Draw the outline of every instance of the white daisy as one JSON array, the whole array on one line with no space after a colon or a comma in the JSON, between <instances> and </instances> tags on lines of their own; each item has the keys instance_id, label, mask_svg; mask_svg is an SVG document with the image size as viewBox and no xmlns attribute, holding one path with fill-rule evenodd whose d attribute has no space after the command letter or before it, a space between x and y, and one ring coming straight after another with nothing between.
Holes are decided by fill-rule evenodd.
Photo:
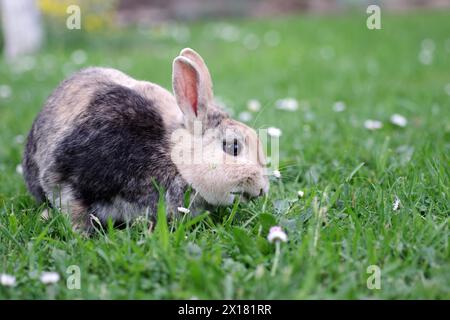
<instances>
[{"instance_id":1,"label":"white daisy","mask_svg":"<svg viewBox=\"0 0 450 320\"><path fill-rule=\"evenodd\" d=\"M0 283L2 286L9 287L14 287L16 284L16 279L14 276L7 274L0 274Z\"/></svg>"},{"instance_id":2,"label":"white daisy","mask_svg":"<svg viewBox=\"0 0 450 320\"><path fill-rule=\"evenodd\" d=\"M299 105L297 100L293 98L284 98L286 99L281 99L276 101L276 108L281 110L290 111L295 111L298 109L298 105Z\"/></svg>"},{"instance_id":3,"label":"white daisy","mask_svg":"<svg viewBox=\"0 0 450 320\"><path fill-rule=\"evenodd\" d=\"M434 52L432 50L426 49L423 48L419 53L418 58L420 63L424 64L425 65L430 65L433 61L433 56Z\"/></svg>"},{"instance_id":4,"label":"white daisy","mask_svg":"<svg viewBox=\"0 0 450 320\"><path fill-rule=\"evenodd\" d=\"M238 117L240 121L244 122L248 122L252 120L252 114L250 112L244 111L240 113Z\"/></svg>"},{"instance_id":5,"label":"white daisy","mask_svg":"<svg viewBox=\"0 0 450 320\"><path fill-rule=\"evenodd\" d=\"M400 127L404 127L406 126L408 121L407 120L405 117L399 114L393 114L390 118L391 123Z\"/></svg>"},{"instance_id":6,"label":"white daisy","mask_svg":"<svg viewBox=\"0 0 450 320\"><path fill-rule=\"evenodd\" d=\"M383 126L381 121L368 119L364 123L364 127L369 130L375 130L383 128L381 127Z\"/></svg>"},{"instance_id":7,"label":"white daisy","mask_svg":"<svg viewBox=\"0 0 450 320\"><path fill-rule=\"evenodd\" d=\"M18 164L16 167L16 173L18 173L20 175L24 174L23 173L23 168L21 164Z\"/></svg>"},{"instance_id":8,"label":"white daisy","mask_svg":"<svg viewBox=\"0 0 450 320\"><path fill-rule=\"evenodd\" d=\"M81 50L74 50L76 51L72 52L71 57L72 62L78 65L80 65L87 61L87 55L85 51L80 49Z\"/></svg>"},{"instance_id":9,"label":"white daisy","mask_svg":"<svg viewBox=\"0 0 450 320\"><path fill-rule=\"evenodd\" d=\"M232 25L224 24L224 25L219 28L218 28L217 32L220 37L224 40L229 42L233 42L238 40L240 35L239 29Z\"/></svg>"},{"instance_id":10,"label":"white daisy","mask_svg":"<svg viewBox=\"0 0 450 320\"><path fill-rule=\"evenodd\" d=\"M252 99L247 102L247 106L248 110L249 110L253 112L258 112L261 108L261 103L256 99Z\"/></svg>"},{"instance_id":11,"label":"white daisy","mask_svg":"<svg viewBox=\"0 0 450 320\"><path fill-rule=\"evenodd\" d=\"M283 242L287 242L288 238L286 233L284 232L280 226L275 226L271 227L267 238L270 243L276 242L279 241Z\"/></svg>"},{"instance_id":12,"label":"white daisy","mask_svg":"<svg viewBox=\"0 0 450 320\"><path fill-rule=\"evenodd\" d=\"M346 106L344 102L340 101L336 101L333 105L332 109L333 109L334 112L343 112L346 108Z\"/></svg>"},{"instance_id":13,"label":"white daisy","mask_svg":"<svg viewBox=\"0 0 450 320\"><path fill-rule=\"evenodd\" d=\"M40 277L40 281L44 284L52 284L57 283L60 279L60 275L56 272L43 272Z\"/></svg>"},{"instance_id":14,"label":"white daisy","mask_svg":"<svg viewBox=\"0 0 450 320\"><path fill-rule=\"evenodd\" d=\"M269 127L268 129L267 127L267 132L269 136L274 137L279 137L283 134L282 133L281 129L274 127Z\"/></svg>"},{"instance_id":15,"label":"white daisy","mask_svg":"<svg viewBox=\"0 0 450 320\"><path fill-rule=\"evenodd\" d=\"M446 94L450 96L450 83L448 83L444 86L444 90Z\"/></svg>"},{"instance_id":16,"label":"white daisy","mask_svg":"<svg viewBox=\"0 0 450 320\"><path fill-rule=\"evenodd\" d=\"M26 138L22 135L17 135L14 139L15 143L20 144L24 143L25 139Z\"/></svg>"},{"instance_id":17,"label":"white daisy","mask_svg":"<svg viewBox=\"0 0 450 320\"><path fill-rule=\"evenodd\" d=\"M273 172L273 176L279 179L280 177L281 179L281 172L278 170L274 170Z\"/></svg>"},{"instance_id":18,"label":"white daisy","mask_svg":"<svg viewBox=\"0 0 450 320\"><path fill-rule=\"evenodd\" d=\"M179 207L177 208L178 212L186 214L190 213L190 210L187 208L183 207Z\"/></svg>"},{"instance_id":19,"label":"white daisy","mask_svg":"<svg viewBox=\"0 0 450 320\"><path fill-rule=\"evenodd\" d=\"M302 198L304 195L304 191L300 190L299 189L298 193L297 193L299 198Z\"/></svg>"},{"instance_id":20,"label":"white daisy","mask_svg":"<svg viewBox=\"0 0 450 320\"><path fill-rule=\"evenodd\" d=\"M400 207L400 199L397 197L395 197L395 199L393 203L393 211L397 211Z\"/></svg>"},{"instance_id":21,"label":"white daisy","mask_svg":"<svg viewBox=\"0 0 450 320\"><path fill-rule=\"evenodd\" d=\"M12 90L10 86L8 85L0 85L0 98L6 99L10 97L12 93Z\"/></svg>"}]
</instances>

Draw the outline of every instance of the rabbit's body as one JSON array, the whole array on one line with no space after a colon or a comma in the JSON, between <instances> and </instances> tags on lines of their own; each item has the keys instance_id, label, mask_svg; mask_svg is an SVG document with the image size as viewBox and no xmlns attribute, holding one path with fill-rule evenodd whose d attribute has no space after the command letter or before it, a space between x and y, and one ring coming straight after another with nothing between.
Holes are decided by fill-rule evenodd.
<instances>
[{"instance_id":1,"label":"rabbit's body","mask_svg":"<svg viewBox=\"0 0 450 320\"><path fill-rule=\"evenodd\" d=\"M198 204L204 202L220 204L224 196L217 197L213 191L217 182L205 183L205 167L175 163L172 154L173 145L172 136L177 129L189 136L189 124L182 108L175 97L162 87L148 82L137 81L117 70L102 68L87 68L75 74L66 80L55 90L34 122L28 138L23 163L25 179L29 190L40 201L48 201L54 206L70 214L75 225L85 229L91 229L90 216L94 215L103 222L110 216L116 222L131 220L139 215L155 216L159 195L154 183L166 190L165 199L169 214L175 214L177 207L183 206L185 192L189 186L201 192L195 199ZM214 127L229 120L226 114L214 106L209 106L201 118L206 127ZM191 152L188 146L182 145L186 153ZM187 89L183 88L180 94L184 95ZM186 81L180 76L181 81Z\"/></svg>"},{"instance_id":2,"label":"rabbit's body","mask_svg":"<svg viewBox=\"0 0 450 320\"><path fill-rule=\"evenodd\" d=\"M154 214L159 194L153 185L153 179L166 190L173 206L183 206L183 198L187 185L170 159L169 148L170 130L182 124L182 115L177 106L174 97L164 89L151 83L137 81L115 70L99 68L89 68L76 73L57 88L34 123L27 145L24 163L24 174L30 190L38 199L47 200L67 212L71 212L77 223L83 225L88 223L89 216L86 212L93 214L103 221L110 215L115 221L124 221L146 211ZM72 100L71 96L78 91L82 92L82 100Z\"/></svg>"}]
</instances>

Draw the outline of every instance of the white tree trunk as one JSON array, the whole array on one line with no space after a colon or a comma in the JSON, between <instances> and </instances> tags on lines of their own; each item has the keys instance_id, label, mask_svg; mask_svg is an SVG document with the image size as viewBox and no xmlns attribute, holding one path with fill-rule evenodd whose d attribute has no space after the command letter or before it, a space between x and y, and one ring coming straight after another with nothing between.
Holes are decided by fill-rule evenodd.
<instances>
[{"instance_id":1,"label":"white tree trunk","mask_svg":"<svg viewBox=\"0 0 450 320\"><path fill-rule=\"evenodd\" d=\"M19 56L34 53L40 48L43 38L43 32L40 14L35 0L0 0L2 17L2 26L4 37L4 52L5 56L9 61Z\"/></svg>"}]
</instances>

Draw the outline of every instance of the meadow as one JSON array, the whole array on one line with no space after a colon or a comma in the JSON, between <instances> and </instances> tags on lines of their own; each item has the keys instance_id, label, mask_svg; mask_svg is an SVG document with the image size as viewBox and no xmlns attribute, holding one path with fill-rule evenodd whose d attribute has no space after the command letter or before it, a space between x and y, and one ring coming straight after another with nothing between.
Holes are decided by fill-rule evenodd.
<instances>
[{"instance_id":1,"label":"meadow","mask_svg":"<svg viewBox=\"0 0 450 320\"><path fill-rule=\"evenodd\" d=\"M450 299L449 198L450 98L450 11L427 11L382 15L382 30L367 30L365 13L361 11L335 16L296 16L272 19L208 21L183 24L170 24L156 28L138 27L86 34L82 31L50 29L47 45L36 57L27 57L13 64L0 60L0 273L15 276L15 286L0 285L0 299L384 299ZM168 222L162 219L151 232L146 221L139 220L124 229L107 228L88 238L72 231L68 218L55 211L47 222L39 218L43 208L27 193L19 167L28 130L46 98L57 84L72 72L89 65L113 66L136 78L156 82L171 90L171 62L183 47L192 47L205 58L213 77L215 94L235 117L244 119L255 128L280 128L280 178L272 177L269 196L245 204L236 202L234 206ZM289 240L279 244L279 252L267 239L269 228L281 225ZM81 289L70 289L66 282L73 271L73 264L80 269ZM372 275L369 266L379 267L381 288L368 289L367 280ZM42 284L41 273L57 272L61 278L54 284ZM280 100L287 97L296 108L279 110ZM247 110L249 100L257 100L262 108L257 112ZM390 122L395 113L407 119L406 125ZM369 119L381 121L381 128L370 127Z\"/></svg>"}]
</instances>

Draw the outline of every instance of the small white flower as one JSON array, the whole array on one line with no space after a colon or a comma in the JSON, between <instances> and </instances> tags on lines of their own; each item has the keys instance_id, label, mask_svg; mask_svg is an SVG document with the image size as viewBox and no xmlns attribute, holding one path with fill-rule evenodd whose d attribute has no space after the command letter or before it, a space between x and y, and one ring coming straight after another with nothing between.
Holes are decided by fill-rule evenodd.
<instances>
[{"instance_id":1,"label":"small white flower","mask_svg":"<svg viewBox=\"0 0 450 320\"><path fill-rule=\"evenodd\" d=\"M304 195L304 191L300 190L299 190L297 194L298 194L298 197L302 198Z\"/></svg>"},{"instance_id":2,"label":"small white flower","mask_svg":"<svg viewBox=\"0 0 450 320\"><path fill-rule=\"evenodd\" d=\"M393 114L390 118L391 123L400 127L404 127L406 126L408 121L407 120L405 117L399 114Z\"/></svg>"},{"instance_id":3,"label":"small white flower","mask_svg":"<svg viewBox=\"0 0 450 320\"><path fill-rule=\"evenodd\" d=\"M400 199L397 197L395 197L395 199L393 203L393 211L397 211L400 207Z\"/></svg>"},{"instance_id":4,"label":"small white flower","mask_svg":"<svg viewBox=\"0 0 450 320\"><path fill-rule=\"evenodd\" d=\"M136 217L133 221L133 224L143 224L147 222L148 220L144 217L146 216L140 216Z\"/></svg>"},{"instance_id":5,"label":"small white flower","mask_svg":"<svg viewBox=\"0 0 450 320\"><path fill-rule=\"evenodd\" d=\"M71 54L71 59L75 64L79 65L84 63L87 59L87 55L85 51L80 49L75 51Z\"/></svg>"},{"instance_id":6,"label":"small white flower","mask_svg":"<svg viewBox=\"0 0 450 320\"><path fill-rule=\"evenodd\" d=\"M57 283L60 279L60 277L58 273L56 272L43 272L40 277L40 281L44 284L52 284Z\"/></svg>"},{"instance_id":7,"label":"small white flower","mask_svg":"<svg viewBox=\"0 0 450 320\"><path fill-rule=\"evenodd\" d=\"M377 120L373 120L369 119L364 122L364 127L369 130L376 130L382 128L382 122Z\"/></svg>"},{"instance_id":8,"label":"small white flower","mask_svg":"<svg viewBox=\"0 0 450 320\"><path fill-rule=\"evenodd\" d=\"M25 139L26 138L22 135L17 135L14 139L15 143L20 144L24 143Z\"/></svg>"},{"instance_id":9,"label":"small white flower","mask_svg":"<svg viewBox=\"0 0 450 320\"><path fill-rule=\"evenodd\" d=\"M275 241L287 242L288 238L286 233L284 232L280 226L274 226L272 227L271 227L267 238L270 243L277 242Z\"/></svg>"},{"instance_id":10,"label":"small white flower","mask_svg":"<svg viewBox=\"0 0 450 320\"><path fill-rule=\"evenodd\" d=\"M16 167L16 173L18 173L20 175L24 174L23 173L23 168L21 164L18 164Z\"/></svg>"},{"instance_id":11,"label":"small white flower","mask_svg":"<svg viewBox=\"0 0 450 320\"><path fill-rule=\"evenodd\" d=\"M281 172L278 170L274 170L273 173L274 177L279 178L277 179L281 178Z\"/></svg>"},{"instance_id":12,"label":"small white flower","mask_svg":"<svg viewBox=\"0 0 450 320\"><path fill-rule=\"evenodd\" d=\"M12 90L10 86L6 85L0 85L0 98L5 99L9 98L11 96L12 92Z\"/></svg>"},{"instance_id":13,"label":"small white flower","mask_svg":"<svg viewBox=\"0 0 450 320\"><path fill-rule=\"evenodd\" d=\"M433 56L434 52L431 50L423 48L420 52L418 56L419 62L425 65L430 65L433 61Z\"/></svg>"},{"instance_id":14,"label":"small white flower","mask_svg":"<svg viewBox=\"0 0 450 320\"><path fill-rule=\"evenodd\" d=\"M238 117L240 121L244 122L248 122L252 120L252 114L250 112L244 111L240 113Z\"/></svg>"},{"instance_id":15,"label":"small white flower","mask_svg":"<svg viewBox=\"0 0 450 320\"><path fill-rule=\"evenodd\" d=\"M298 109L298 105L299 105L297 100L293 98L284 98L286 99L281 99L276 101L276 108L281 110L290 111L295 111Z\"/></svg>"},{"instance_id":16,"label":"small white flower","mask_svg":"<svg viewBox=\"0 0 450 320\"><path fill-rule=\"evenodd\" d=\"M268 129L267 127L267 132L269 136L274 137L279 137L283 134L282 133L281 129L274 127L269 127Z\"/></svg>"},{"instance_id":17,"label":"small white flower","mask_svg":"<svg viewBox=\"0 0 450 320\"><path fill-rule=\"evenodd\" d=\"M2 286L11 287L12 287L16 285L16 279L14 276L7 274L0 274L0 283Z\"/></svg>"},{"instance_id":18,"label":"small white flower","mask_svg":"<svg viewBox=\"0 0 450 320\"><path fill-rule=\"evenodd\" d=\"M228 25L226 24L222 26L216 31L221 38L226 41L231 42L237 41L239 39L239 35L240 35L239 29L232 25Z\"/></svg>"},{"instance_id":19,"label":"small white flower","mask_svg":"<svg viewBox=\"0 0 450 320\"><path fill-rule=\"evenodd\" d=\"M261 103L259 101L255 99L252 99L247 102L247 106L248 110L249 110L253 112L258 112L261 108Z\"/></svg>"},{"instance_id":20,"label":"small white flower","mask_svg":"<svg viewBox=\"0 0 450 320\"><path fill-rule=\"evenodd\" d=\"M338 101L334 103L332 108L334 112L343 112L346 108L346 107L345 103L341 101Z\"/></svg>"},{"instance_id":21,"label":"small white flower","mask_svg":"<svg viewBox=\"0 0 450 320\"><path fill-rule=\"evenodd\" d=\"M450 83L448 83L444 86L444 90L446 94L450 96Z\"/></svg>"},{"instance_id":22,"label":"small white flower","mask_svg":"<svg viewBox=\"0 0 450 320\"><path fill-rule=\"evenodd\" d=\"M186 214L190 213L190 210L187 208L183 207L179 207L177 208L178 212Z\"/></svg>"}]
</instances>

